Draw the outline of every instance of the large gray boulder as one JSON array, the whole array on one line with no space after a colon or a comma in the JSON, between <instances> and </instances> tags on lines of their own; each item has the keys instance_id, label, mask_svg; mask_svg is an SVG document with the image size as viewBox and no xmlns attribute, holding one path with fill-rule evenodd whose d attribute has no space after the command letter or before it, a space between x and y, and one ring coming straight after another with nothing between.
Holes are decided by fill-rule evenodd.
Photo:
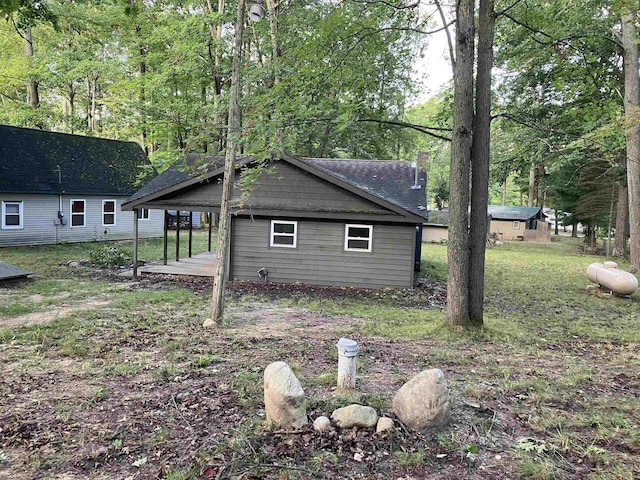
<instances>
[{"instance_id":1,"label":"large gray boulder","mask_svg":"<svg viewBox=\"0 0 640 480\"><path fill-rule=\"evenodd\" d=\"M422 372L411 379L400 388L393 399L393 411L401 422L411 429L418 431L431 426L439 426L444 424L448 421L450 413L450 395L443 372L439 369L431 369Z\"/></svg>"},{"instance_id":2,"label":"large gray boulder","mask_svg":"<svg viewBox=\"0 0 640 480\"><path fill-rule=\"evenodd\" d=\"M354 404L334 410L331 416L332 420L341 428L362 427L368 428L375 427L378 420L378 416L376 410L371 407L355 404Z\"/></svg>"},{"instance_id":3,"label":"large gray boulder","mask_svg":"<svg viewBox=\"0 0 640 480\"><path fill-rule=\"evenodd\" d=\"M279 361L271 364L264 370L264 396L266 419L270 426L287 430L300 428L308 423L306 412L304 391L299 381L285 362Z\"/></svg>"}]
</instances>

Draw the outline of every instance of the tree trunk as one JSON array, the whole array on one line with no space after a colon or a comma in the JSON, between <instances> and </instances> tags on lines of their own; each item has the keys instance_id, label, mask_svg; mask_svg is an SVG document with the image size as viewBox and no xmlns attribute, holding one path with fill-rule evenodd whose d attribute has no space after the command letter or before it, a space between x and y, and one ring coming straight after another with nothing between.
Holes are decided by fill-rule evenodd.
<instances>
[{"instance_id":1,"label":"tree trunk","mask_svg":"<svg viewBox=\"0 0 640 480\"><path fill-rule=\"evenodd\" d=\"M625 89L624 99L627 173L629 208L630 238L630 271L634 273L640 271L640 136L640 125L639 121L640 103L640 86L638 46L638 37L636 29L636 11L622 15L622 37L624 53L624 67Z\"/></svg>"},{"instance_id":2,"label":"tree trunk","mask_svg":"<svg viewBox=\"0 0 640 480\"><path fill-rule=\"evenodd\" d=\"M538 172L537 175L537 183L536 206L543 208L545 201L545 168L544 163L539 163L537 168Z\"/></svg>"},{"instance_id":3,"label":"tree trunk","mask_svg":"<svg viewBox=\"0 0 640 480\"><path fill-rule=\"evenodd\" d=\"M507 197L507 179L505 179L505 180L502 187L502 205L504 206L506 205Z\"/></svg>"},{"instance_id":4,"label":"tree trunk","mask_svg":"<svg viewBox=\"0 0 640 480\"><path fill-rule=\"evenodd\" d=\"M236 139L239 133L240 117L240 101L241 79L240 74L242 59L242 53L245 6L245 0L238 0L233 59L231 75L231 81L225 163L223 182L223 192L221 201L220 220L218 232L217 260L214 275L214 282L212 298L212 316L203 323L205 327L223 324L224 300L226 282L226 271L228 263L231 218L230 211L231 194L235 171L235 164L237 144Z\"/></svg>"},{"instance_id":5,"label":"tree trunk","mask_svg":"<svg viewBox=\"0 0 640 480\"><path fill-rule=\"evenodd\" d=\"M629 209L628 202L628 188L627 188L626 179L619 183L618 198L615 231L615 243L612 255L611 256L621 258L625 256L627 235L626 234Z\"/></svg>"},{"instance_id":6,"label":"tree trunk","mask_svg":"<svg viewBox=\"0 0 640 480\"><path fill-rule=\"evenodd\" d=\"M530 169L529 176L528 207L534 207L534 201L536 191L535 187L535 183L536 167L532 162Z\"/></svg>"},{"instance_id":7,"label":"tree trunk","mask_svg":"<svg viewBox=\"0 0 640 480\"><path fill-rule=\"evenodd\" d=\"M494 0L479 0L477 66L475 112L472 151L471 172L472 185L471 190L470 250L469 275L469 319L472 325L479 326L483 324L483 318L485 257L488 228L488 198L490 151L491 106L491 71L493 64L493 40L495 28Z\"/></svg>"},{"instance_id":8,"label":"tree trunk","mask_svg":"<svg viewBox=\"0 0 640 480\"><path fill-rule=\"evenodd\" d=\"M446 323L451 326L469 324L468 274L469 268L468 221L470 162L471 155L473 120L473 101L474 97L473 84L474 58L474 0L459 0L456 18L456 55L455 64L453 118L449 184L450 188L449 204L450 218L448 250L448 274Z\"/></svg>"},{"instance_id":9,"label":"tree trunk","mask_svg":"<svg viewBox=\"0 0 640 480\"><path fill-rule=\"evenodd\" d=\"M32 109L38 109L40 104L39 97L39 85L36 80L30 79L28 86L28 101ZM30 61L34 58L34 54L32 32L31 28L26 28L24 37L25 39L25 51Z\"/></svg>"}]
</instances>

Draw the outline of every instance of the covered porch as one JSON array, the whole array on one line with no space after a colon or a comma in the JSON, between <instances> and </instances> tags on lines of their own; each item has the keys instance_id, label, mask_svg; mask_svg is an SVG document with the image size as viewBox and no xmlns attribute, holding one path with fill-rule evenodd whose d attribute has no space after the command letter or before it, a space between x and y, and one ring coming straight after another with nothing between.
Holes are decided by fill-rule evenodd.
<instances>
[{"instance_id":1,"label":"covered porch","mask_svg":"<svg viewBox=\"0 0 640 480\"><path fill-rule=\"evenodd\" d=\"M138 267L137 272L145 274L157 274L180 275L207 277L213 277L216 261L216 256L215 252L207 252L176 260L166 260L168 261L149 263Z\"/></svg>"},{"instance_id":2,"label":"covered porch","mask_svg":"<svg viewBox=\"0 0 640 480\"><path fill-rule=\"evenodd\" d=\"M148 211L146 207L138 209L133 209L134 213L133 277L137 278L139 274L152 274L185 275L207 277L213 277L216 261L216 253L212 251L213 226L217 223L217 213L213 211L205 212L206 219L202 219L208 224L207 241L207 252L194 254L192 246L194 222L194 211L177 208L175 215L179 219L186 214L187 222L178 221L175 225L175 256L171 254L169 247L169 232L171 226L169 209L163 209L164 224L163 241L163 259L159 261L140 265L138 253L139 242L138 231L138 223L141 218L148 218ZM187 252L181 251L181 243L187 247Z\"/></svg>"}]
</instances>

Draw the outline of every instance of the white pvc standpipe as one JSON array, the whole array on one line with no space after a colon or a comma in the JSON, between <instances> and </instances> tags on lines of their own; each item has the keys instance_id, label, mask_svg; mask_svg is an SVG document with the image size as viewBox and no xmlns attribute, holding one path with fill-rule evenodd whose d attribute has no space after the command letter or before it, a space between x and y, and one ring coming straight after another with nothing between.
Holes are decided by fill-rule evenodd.
<instances>
[{"instance_id":1,"label":"white pvc standpipe","mask_svg":"<svg viewBox=\"0 0 640 480\"><path fill-rule=\"evenodd\" d=\"M355 389L356 379L356 363L358 350L358 346L357 342L346 338L342 338L338 341L337 346L339 355L338 360L338 373L337 386L338 390L346 390Z\"/></svg>"}]
</instances>

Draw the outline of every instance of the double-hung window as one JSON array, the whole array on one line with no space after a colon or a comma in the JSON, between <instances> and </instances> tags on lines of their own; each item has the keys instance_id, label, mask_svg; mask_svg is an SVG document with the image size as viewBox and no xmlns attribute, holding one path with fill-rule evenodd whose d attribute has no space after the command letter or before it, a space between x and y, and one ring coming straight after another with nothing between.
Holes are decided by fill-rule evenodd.
<instances>
[{"instance_id":1,"label":"double-hung window","mask_svg":"<svg viewBox=\"0 0 640 480\"><path fill-rule=\"evenodd\" d=\"M23 229L23 203L20 201L2 201L2 229Z\"/></svg>"},{"instance_id":2,"label":"double-hung window","mask_svg":"<svg viewBox=\"0 0 640 480\"><path fill-rule=\"evenodd\" d=\"M73 199L70 201L71 221L71 227L84 227L86 224L86 201L78 199Z\"/></svg>"},{"instance_id":3,"label":"double-hung window","mask_svg":"<svg viewBox=\"0 0 640 480\"><path fill-rule=\"evenodd\" d=\"M520 228L520 222L518 221L513 221L513 229L515 230L519 230Z\"/></svg>"},{"instance_id":4,"label":"double-hung window","mask_svg":"<svg viewBox=\"0 0 640 480\"><path fill-rule=\"evenodd\" d=\"M345 224L345 250L349 251L372 252L372 242L373 226L371 225Z\"/></svg>"},{"instance_id":5,"label":"double-hung window","mask_svg":"<svg viewBox=\"0 0 640 480\"><path fill-rule=\"evenodd\" d=\"M116 200L102 200L102 220L103 218L102 225L105 226L116 226Z\"/></svg>"},{"instance_id":6,"label":"double-hung window","mask_svg":"<svg viewBox=\"0 0 640 480\"><path fill-rule=\"evenodd\" d=\"M280 247L297 248L297 221L271 220L270 239L270 247Z\"/></svg>"}]
</instances>

